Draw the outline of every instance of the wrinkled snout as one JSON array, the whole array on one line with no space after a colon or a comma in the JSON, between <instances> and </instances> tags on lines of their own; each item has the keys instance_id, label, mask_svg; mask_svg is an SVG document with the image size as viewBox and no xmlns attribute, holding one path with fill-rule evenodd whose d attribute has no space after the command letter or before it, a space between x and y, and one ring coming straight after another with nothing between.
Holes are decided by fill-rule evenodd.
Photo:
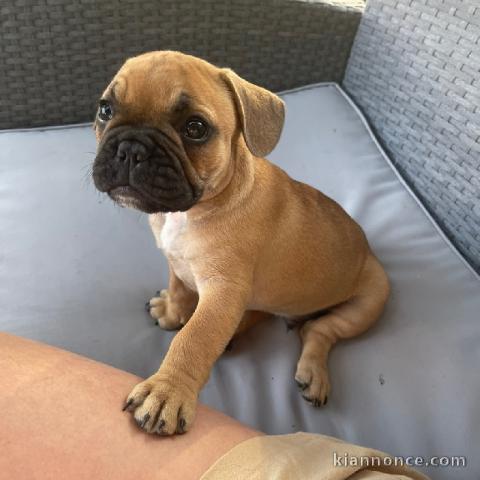
<instances>
[{"instance_id":1,"label":"wrinkled snout","mask_svg":"<svg viewBox=\"0 0 480 480\"><path fill-rule=\"evenodd\" d=\"M134 140L123 140L118 146L115 158L121 163L127 163L130 168L135 166L144 161L148 160L151 152L149 150L146 146L138 141Z\"/></svg>"},{"instance_id":2,"label":"wrinkled snout","mask_svg":"<svg viewBox=\"0 0 480 480\"><path fill-rule=\"evenodd\" d=\"M150 148L139 141L133 140L121 140L118 144L114 141L114 145L110 145L106 146L106 150L100 151L95 162L93 172L93 177L95 185L101 192L108 192L116 187L123 186L129 186L133 183L136 176L135 170L140 164L149 160L152 152ZM143 166L143 170L148 169Z\"/></svg>"},{"instance_id":3,"label":"wrinkled snout","mask_svg":"<svg viewBox=\"0 0 480 480\"><path fill-rule=\"evenodd\" d=\"M107 133L100 143L93 168L93 179L96 187L100 192L108 193L111 198L123 206L129 206L147 213L188 210L201 196L201 189L195 179L190 179L187 174L188 160L182 148L162 132L156 129L122 126L113 129Z\"/></svg>"}]
</instances>

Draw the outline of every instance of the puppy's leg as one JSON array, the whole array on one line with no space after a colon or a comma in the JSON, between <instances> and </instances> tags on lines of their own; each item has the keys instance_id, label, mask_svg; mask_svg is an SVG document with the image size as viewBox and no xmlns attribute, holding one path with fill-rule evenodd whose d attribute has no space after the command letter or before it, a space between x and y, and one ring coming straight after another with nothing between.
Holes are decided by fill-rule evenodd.
<instances>
[{"instance_id":1,"label":"puppy's leg","mask_svg":"<svg viewBox=\"0 0 480 480\"><path fill-rule=\"evenodd\" d=\"M243 287L239 283L231 284L222 279L211 278L200 287L199 301L194 313L188 322L174 338L158 372L136 386L129 395L125 408L134 412L134 417L138 425L148 432L168 435L186 432L193 423L199 391L206 382L213 364L222 353L238 326L245 310L249 295L249 287Z\"/></svg>"},{"instance_id":2,"label":"puppy's leg","mask_svg":"<svg viewBox=\"0 0 480 480\"><path fill-rule=\"evenodd\" d=\"M268 318L272 317L272 314L265 312L250 310L245 312L240 323L237 328L232 338L229 342L226 347L226 351L231 351L234 347L235 339L260 321Z\"/></svg>"},{"instance_id":3,"label":"puppy's leg","mask_svg":"<svg viewBox=\"0 0 480 480\"><path fill-rule=\"evenodd\" d=\"M146 306L150 314L157 322L160 327L167 330L175 330L181 328L191 317L198 303L198 294L189 289L176 275L169 264L169 285L168 290L163 290L149 301Z\"/></svg>"},{"instance_id":4,"label":"puppy's leg","mask_svg":"<svg viewBox=\"0 0 480 480\"><path fill-rule=\"evenodd\" d=\"M243 333L252 327L260 321L271 317L273 315L270 313L252 310L249 310L244 314L240 323L234 334L234 338Z\"/></svg>"},{"instance_id":5,"label":"puppy's leg","mask_svg":"<svg viewBox=\"0 0 480 480\"><path fill-rule=\"evenodd\" d=\"M330 349L338 340L350 338L361 334L374 324L382 312L389 293L389 283L383 268L372 254L367 259L360 278L357 290L352 298L346 302L330 309L329 313L317 319L307 321L300 329L300 334L303 344L303 349L297 367L295 378L298 385L302 390L302 396L315 406L326 404L330 389L330 385L327 368L327 360Z\"/></svg>"}]
</instances>

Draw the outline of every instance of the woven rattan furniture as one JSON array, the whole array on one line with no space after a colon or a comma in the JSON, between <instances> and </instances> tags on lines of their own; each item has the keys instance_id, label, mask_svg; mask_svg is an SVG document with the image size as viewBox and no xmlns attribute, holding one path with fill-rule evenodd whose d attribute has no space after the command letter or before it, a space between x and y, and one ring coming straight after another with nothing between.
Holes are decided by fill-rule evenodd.
<instances>
[{"instance_id":1,"label":"woven rattan furniture","mask_svg":"<svg viewBox=\"0 0 480 480\"><path fill-rule=\"evenodd\" d=\"M480 4L472 0L370 0L355 40L343 85L363 110L404 177L412 186L447 234L476 269L480 271Z\"/></svg>"},{"instance_id":2,"label":"woven rattan furniture","mask_svg":"<svg viewBox=\"0 0 480 480\"><path fill-rule=\"evenodd\" d=\"M231 67L245 77L276 91L320 81L341 81L364 4L363 0L309 2L266 0L217 1L193 0L182 1L172 0L115 0L111 1L91 0L70 1L66 0L16 0L0 4L1 33L0 54L0 128L8 128L60 124L88 121L92 118L98 96L114 73L126 58L148 50L173 49L200 56L214 63Z\"/></svg>"}]
</instances>

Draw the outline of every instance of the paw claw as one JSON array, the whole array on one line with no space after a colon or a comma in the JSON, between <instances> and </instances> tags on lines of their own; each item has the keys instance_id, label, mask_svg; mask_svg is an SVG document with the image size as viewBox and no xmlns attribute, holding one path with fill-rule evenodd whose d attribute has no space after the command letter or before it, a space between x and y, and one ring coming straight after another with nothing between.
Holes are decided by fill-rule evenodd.
<instances>
[{"instance_id":1,"label":"paw claw","mask_svg":"<svg viewBox=\"0 0 480 480\"><path fill-rule=\"evenodd\" d=\"M319 407L321 406L326 404L324 403L322 403L320 399L316 398L312 398L305 396L307 395L302 395L302 398L313 406L315 407Z\"/></svg>"},{"instance_id":2,"label":"paw claw","mask_svg":"<svg viewBox=\"0 0 480 480\"><path fill-rule=\"evenodd\" d=\"M177 428L177 433L181 434L185 433L186 421L184 418L180 418Z\"/></svg>"},{"instance_id":3,"label":"paw claw","mask_svg":"<svg viewBox=\"0 0 480 480\"><path fill-rule=\"evenodd\" d=\"M306 389L309 385L309 383L305 382L302 380L295 378L295 381L297 385L302 391Z\"/></svg>"},{"instance_id":4,"label":"paw claw","mask_svg":"<svg viewBox=\"0 0 480 480\"><path fill-rule=\"evenodd\" d=\"M159 422L156 431L157 429L157 433L162 434L163 432L163 428L165 425L165 420L161 419Z\"/></svg>"},{"instance_id":5,"label":"paw claw","mask_svg":"<svg viewBox=\"0 0 480 480\"><path fill-rule=\"evenodd\" d=\"M141 419L134 418L139 428L144 429L144 428L149 420L150 418L150 414L148 413L144 415L145 416Z\"/></svg>"},{"instance_id":6,"label":"paw claw","mask_svg":"<svg viewBox=\"0 0 480 480\"><path fill-rule=\"evenodd\" d=\"M129 407L133 404L134 400L135 399L131 398L127 400L124 405L122 409L122 411L124 411L128 410Z\"/></svg>"}]
</instances>

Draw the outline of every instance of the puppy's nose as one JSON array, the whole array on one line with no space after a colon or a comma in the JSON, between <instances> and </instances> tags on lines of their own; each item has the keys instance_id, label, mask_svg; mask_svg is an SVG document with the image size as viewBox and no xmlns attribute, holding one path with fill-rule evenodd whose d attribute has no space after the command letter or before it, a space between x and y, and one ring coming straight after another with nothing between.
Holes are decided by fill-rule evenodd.
<instances>
[{"instance_id":1,"label":"puppy's nose","mask_svg":"<svg viewBox=\"0 0 480 480\"><path fill-rule=\"evenodd\" d=\"M128 162L130 165L132 167L148 159L149 153L146 147L141 143L137 141L133 140L122 140L118 146L116 154L117 159L122 162Z\"/></svg>"}]
</instances>

